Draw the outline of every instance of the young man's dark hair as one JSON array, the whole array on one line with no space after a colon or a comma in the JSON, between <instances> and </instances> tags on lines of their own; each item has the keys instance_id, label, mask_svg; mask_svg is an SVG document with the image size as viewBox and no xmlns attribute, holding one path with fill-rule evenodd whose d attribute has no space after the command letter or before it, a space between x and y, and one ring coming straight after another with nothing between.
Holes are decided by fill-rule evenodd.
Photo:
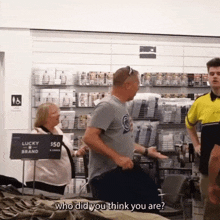
<instances>
[{"instance_id":1,"label":"young man's dark hair","mask_svg":"<svg viewBox=\"0 0 220 220\"><path fill-rule=\"evenodd\" d=\"M211 59L210 61L208 61L206 65L209 72L209 68L212 67L216 67L220 66L220 58L215 58Z\"/></svg>"}]
</instances>

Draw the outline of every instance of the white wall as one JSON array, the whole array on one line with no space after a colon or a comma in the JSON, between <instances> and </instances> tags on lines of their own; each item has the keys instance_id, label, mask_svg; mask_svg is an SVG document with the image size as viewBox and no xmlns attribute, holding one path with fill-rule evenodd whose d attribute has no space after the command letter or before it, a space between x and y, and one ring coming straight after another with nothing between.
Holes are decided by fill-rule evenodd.
<instances>
[{"instance_id":1,"label":"white wall","mask_svg":"<svg viewBox=\"0 0 220 220\"><path fill-rule=\"evenodd\" d=\"M17 1L13 0L0 0L0 27L17 27L41 29L70 30L95 31L116 32L167 34L190 35L220 36L220 30L216 25L220 19L220 14L219 12L220 4L219 0L143 0L85 0L28 0L21 0Z\"/></svg>"},{"instance_id":2,"label":"white wall","mask_svg":"<svg viewBox=\"0 0 220 220\"><path fill-rule=\"evenodd\" d=\"M24 133L29 132L30 126L30 84L31 67L32 63L31 44L31 40L30 31L25 29L15 30L5 30L0 30L0 52L5 52L1 54L1 60L3 60L4 66L1 65L1 69L4 69L1 72L1 89L4 93L1 94L1 98L3 102L3 105L1 109L1 121L3 121L3 125L1 133L1 159L0 174L9 176L13 176L20 180L21 178L22 165L20 161L11 161L9 158L11 139L11 134L15 132L18 133ZM11 94L22 94L22 106L17 109L13 109L11 105Z\"/></svg>"}]
</instances>

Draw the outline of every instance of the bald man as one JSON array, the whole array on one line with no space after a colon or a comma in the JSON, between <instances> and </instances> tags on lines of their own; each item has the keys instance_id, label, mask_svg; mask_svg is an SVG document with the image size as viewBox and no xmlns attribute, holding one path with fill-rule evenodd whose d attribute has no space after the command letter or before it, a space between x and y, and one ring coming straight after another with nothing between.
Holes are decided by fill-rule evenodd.
<instances>
[{"instance_id":1,"label":"bald man","mask_svg":"<svg viewBox=\"0 0 220 220\"><path fill-rule=\"evenodd\" d=\"M161 203L160 197L158 196L157 187L153 181L141 168L133 162L134 151L149 157L163 159L168 157L161 154L153 147L146 148L138 144L135 144L132 133L130 116L127 107L126 103L134 98L139 88L139 72L127 66L119 69L113 74L113 86L111 96L104 98L96 107L94 111L90 122L86 130L84 137L84 142L90 147L89 181L94 198L117 203L129 204L129 208L132 209L131 204L145 204L145 208L138 211L151 212L159 212L155 209L148 209L147 204L156 204Z\"/></svg>"}]
</instances>

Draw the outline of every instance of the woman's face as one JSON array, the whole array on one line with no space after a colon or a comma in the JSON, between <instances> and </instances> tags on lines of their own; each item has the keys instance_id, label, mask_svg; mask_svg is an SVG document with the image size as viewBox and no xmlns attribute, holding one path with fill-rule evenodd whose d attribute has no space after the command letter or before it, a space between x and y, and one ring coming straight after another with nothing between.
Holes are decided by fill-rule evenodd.
<instances>
[{"instance_id":1,"label":"woman's face","mask_svg":"<svg viewBox=\"0 0 220 220\"><path fill-rule=\"evenodd\" d=\"M53 105L49 106L49 111L48 115L47 122L48 123L53 126L55 126L59 124L60 110L57 106Z\"/></svg>"}]
</instances>

